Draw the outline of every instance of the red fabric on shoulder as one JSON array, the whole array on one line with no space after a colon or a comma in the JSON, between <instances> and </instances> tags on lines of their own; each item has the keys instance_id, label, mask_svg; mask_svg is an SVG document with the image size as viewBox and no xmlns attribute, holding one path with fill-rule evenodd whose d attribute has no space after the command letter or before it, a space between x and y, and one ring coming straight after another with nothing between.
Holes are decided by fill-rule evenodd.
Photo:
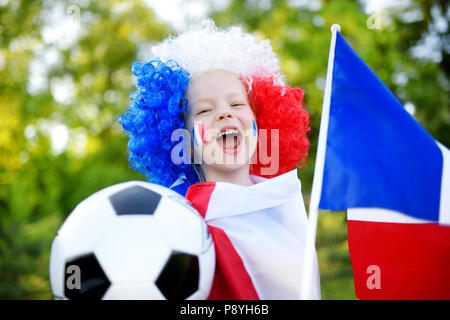
<instances>
[{"instance_id":1,"label":"red fabric on shoulder","mask_svg":"<svg viewBox=\"0 0 450 320\"><path fill-rule=\"evenodd\" d=\"M207 300L255 300L259 299L258 295L254 287L251 279L245 267L241 258L234 248L233 245L226 234L222 229L208 225L208 229L214 242L216 259L216 268L211 291ZM202 182L190 186L186 194L186 198L190 201L194 208L205 218L210 200L212 194L216 185L214 182Z\"/></svg>"},{"instance_id":2,"label":"red fabric on shoulder","mask_svg":"<svg viewBox=\"0 0 450 320\"><path fill-rule=\"evenodd\" d=\"M186 193L185 198L190 201L193 207L201 214L203 218L205 218L211 195L215 187L215 182L200 182L195 184L194 184L189 187Z\"/></svg>"}]
</instances>

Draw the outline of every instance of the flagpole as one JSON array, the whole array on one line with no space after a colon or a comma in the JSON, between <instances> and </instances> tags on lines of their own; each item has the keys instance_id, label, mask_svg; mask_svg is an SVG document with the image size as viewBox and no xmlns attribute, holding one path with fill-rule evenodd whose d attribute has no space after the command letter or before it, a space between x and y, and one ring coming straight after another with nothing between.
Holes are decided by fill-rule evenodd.
<instances>
[{"instance_id":1,"label":"flagpole","mask_svg":"<svg viewBox=\"0 0 450 320\"><path fill-rule=\"evenodd\" d=\"M315 242L318 218L319 205L322 188L323 174L325 162L325 156L329 117L332 87L332 80L334 65L336 38L336 33L340 31L341 27L337 24L333 24L331 27L332 34L331 38L325 88L320 127L314 174L309 209L309 218L304 255L304 259L300 298L304 300L310 299L310 295L313 272L313 267L315 259Z\"/></svg>"}]
</instances>

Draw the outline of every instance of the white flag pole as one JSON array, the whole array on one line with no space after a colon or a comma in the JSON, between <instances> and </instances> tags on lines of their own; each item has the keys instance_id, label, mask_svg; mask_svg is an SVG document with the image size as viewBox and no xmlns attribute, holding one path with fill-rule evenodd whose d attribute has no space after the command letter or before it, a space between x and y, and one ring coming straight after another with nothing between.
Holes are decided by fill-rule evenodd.
<instances>
[{"instance_id":1,"label":"white flag pole","mask_svg":"<svg viewBox=\"0 0 450 320\"><path fill-rule=\"evenodd\" d=\"M332 80L334 65L336 34L342 28L337 24L333 24L331 28L332 35L331 39L328 63L324 96L321 119L314 174L309 209L309 217L304 256L304 260L301 287L301 293L300 297L304 300L311 299L311 288L313 273L313 268L315 257L315 242L318 218L318 212L320 197L322 189L323 174L325 161L325 156L329 117L331 97L332 87Z\"/></svg>"}]
</instances>

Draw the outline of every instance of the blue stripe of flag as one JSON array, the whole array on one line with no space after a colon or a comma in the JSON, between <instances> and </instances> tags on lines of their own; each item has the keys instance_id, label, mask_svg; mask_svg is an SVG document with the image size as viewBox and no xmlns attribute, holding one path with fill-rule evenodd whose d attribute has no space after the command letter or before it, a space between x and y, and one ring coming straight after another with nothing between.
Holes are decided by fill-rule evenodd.
<instances>
[{"instance_id":1,"label":"blue stripe of flag","mask_svg":"<svg viewBox=\"0 0 450 320\"><path fill-rule=\"evenodd\" d=\"M319 209L344 210L357 207L374 207L395 210L414 217L438 222L439 218L440 193L443 159L439 148L430 134L407 112L399 101L348 44L341 35L337 33L330 109L330 113L323 181Z\"/></svg>"}]
</instances>

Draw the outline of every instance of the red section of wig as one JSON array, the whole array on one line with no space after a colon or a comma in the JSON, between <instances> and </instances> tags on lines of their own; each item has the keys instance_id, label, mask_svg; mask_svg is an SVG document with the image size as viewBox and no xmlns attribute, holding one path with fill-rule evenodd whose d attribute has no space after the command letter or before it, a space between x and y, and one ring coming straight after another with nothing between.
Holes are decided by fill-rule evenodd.
<instances>
[{"instance_id":1,"label":"red section of wig","mask_svg":"<svg viewBox=\"0 0 450 320\"><path fill-rule=\"evenodd\" d=\"M300 88L291 88L287 86L274 85L273 78L253 78L251 89L248 94L250 104L255 115L258 131L262 129L267 129L267 157L273 157L270 153L272 144L277 142L271 140L271 129L279 129L279 165L278 170L275 174L266 175L261 173L261 168L268 168L271 166L270 162L266 164L261 163L260 155L261 135L258 138L258 144L256 152L258 156L257 162L251 165L251 173L255 175L270 178L283 174L290 171L295 167L300 168L306 164L306 158L308 153L309 141L306 134L310 131L310 118L308 113L303 107L302 99L303 101L304 91Z\"/></svg>"}]
</instances>

